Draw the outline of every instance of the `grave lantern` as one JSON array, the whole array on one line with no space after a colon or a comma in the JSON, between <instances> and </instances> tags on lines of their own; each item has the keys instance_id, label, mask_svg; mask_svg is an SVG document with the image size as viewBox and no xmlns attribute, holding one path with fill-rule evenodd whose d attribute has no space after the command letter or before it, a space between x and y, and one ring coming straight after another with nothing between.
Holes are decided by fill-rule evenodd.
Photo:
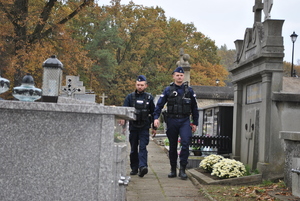
<instances>
[{"instance_id":1,"label":"grave lantern","mask_svg":"<svg viewBox=\"0 0 300 201\"><path fill-rule=\"evenodd\" d=\"M42 65L44 70L43 73L43 86L42 88L43 92L42 101L45 102L57 102L57 101L61 87L62 79L62 74L63 64L56 57L56 55L52 55L51 57L44 61L43 65Z\"/></svg>"},{"instance_id":2,"label":"grave lantern","mask_svg":"<svg viewBox=\"0 0 300 201\"><path fill-rule=\"evenodd\" d=\"M3 79L0 75L0 94L4 93L5 92L9 89L10 83L10 81L4 78Z\"/></svg>"},{"instance_id":3,"label":"grave lantern","mask_svg":"<svg viewBox=\"0 0 300 201\"><path fill-rule=\"evenodd\" d=\"M28 74L23 77L21 86L13 88L13 96L17 99L21 101L32 102L41 98L42 92L42 90L38 88L34 87L34 81L33 77L29 74Z\"/></svg>"},{"instance_id":4,"label":"grave lantern","mask_svg":"<svg viewBox=\"0 0 300 201\"><path fill-rule=\"evenodd\" d=\"M218 86L220 81L217 77L216 82L216 86Z\"/></svg>"}]
</instances>

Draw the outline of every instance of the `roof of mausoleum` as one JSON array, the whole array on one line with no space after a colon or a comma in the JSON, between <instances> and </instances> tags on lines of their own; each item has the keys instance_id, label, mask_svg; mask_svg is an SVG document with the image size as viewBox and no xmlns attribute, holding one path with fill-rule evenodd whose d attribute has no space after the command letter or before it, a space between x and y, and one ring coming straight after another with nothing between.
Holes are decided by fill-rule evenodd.
<instances>
[{"instance_id":1,"label":"roof of mausoleum","mask_svg":"<svg viewBox=\"0 0 300 201\"><path fill-rule=\"evenodd\" d=\"M300 79L296 77L283 77L283 82L282 91L280 92L291 93L298 93L296 94L300 93Z\"/></svg>"},{"instance_id":2,"label":"roof of mausoleum","mask_svg":"<svg viewBox=\"0 0 300 201\"><path fill-rule=\"evenodd\" d=\"M196 95L197 99L216 99L229 100L233 100L234 98L234 88L232 87L227 87L209 86L191 86L193 89Z\"/></svg>"}]
</instances>

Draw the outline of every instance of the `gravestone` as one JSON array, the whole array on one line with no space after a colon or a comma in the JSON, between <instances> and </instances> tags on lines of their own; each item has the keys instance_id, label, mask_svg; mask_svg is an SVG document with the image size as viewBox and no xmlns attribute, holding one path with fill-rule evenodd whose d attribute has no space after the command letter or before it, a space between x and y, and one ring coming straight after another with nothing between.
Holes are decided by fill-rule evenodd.
<instances>
[{"instance_id":1,"label":"gravestone","mask_svg":"<svg viewBox=\"0 0 300 201\"><path fill-rule=\"evenodd\" d=\"M252 28L247 28L243 40L236 40L235 43L237 52L236 59L233 67L229 70L232 74L232 81L234 85L234 101L233 146L233 153L232 157L237 159L244 163L249 165L251 169L258 169L266 179L283 177L284 154L279 137L280 126L278 118L275 102L272 102L272 93L282 91L283 64L284 50L282 32L283 20L276 20L270 19L270 13L273 2L269 1L255 0L255 4L253 8L254 16L254 23ZM267 15L261 23L262 13L262 9Z\"/></svg>"},{"instance_id":2,"label":"gravestone","mask_svg":"<svg viewBox=\"0 0 300 201\"><path fill-rule=\"evenodd\" d=\"M61 92L62 90L61 96L64 97L68 97L80 100L92 102L95 102L95 94L91 91L86 90L85 86L83 86L83 82L81 81L80 80L79 76L73 76L67 75L66 78L66 85L61 87Z\"/></svg>"}]
</instances>

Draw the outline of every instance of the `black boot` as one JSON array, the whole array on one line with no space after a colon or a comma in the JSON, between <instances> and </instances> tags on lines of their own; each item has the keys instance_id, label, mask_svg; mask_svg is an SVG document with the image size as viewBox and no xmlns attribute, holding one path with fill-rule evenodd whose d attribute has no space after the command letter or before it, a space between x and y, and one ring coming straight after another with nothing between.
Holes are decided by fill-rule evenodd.
<instances>
[{"instance_id":1,"label":"black boot","mask_svg":"<svg viewBox=\"0 0 300 201\"><path fill-rule=\"evenodd\" d=\"M171 166L171 171L168 175L169 178L172 178L177 177L176 168L176 166Z\"/></svg>"},{"instance_id":2,"label":"black boot","mask_svg":"<svg viewBox=\"0 0 300 201\"><path fill-rule=\"evenodd\" d=\"M188 178L186 173L185 172L186 166L182 165L180 165L179 176L179 178L180 176L182 180L186 180Z\"/></svg>"},{"instance_id":3,"label":"black boot","mask_svg":"<svg viewBox=\"0 0 300 201\"><path fill-rule=\"evenodd\" d=\"M133 169L130 173L130 175L137 175L138 174L138 170Z\"/></svg>"},{"instance_id":4,"label":"black boot","mask_svg":"<svg viewBox=\"0 0 300 201\"><path fill-rule=\"evenodd\" d=\"M140 167L140 169L138 170L140 170L138 174L139 177L144 177L144 175L148 173L148 168L146 167Z\"/></svg>"}]
</instances>

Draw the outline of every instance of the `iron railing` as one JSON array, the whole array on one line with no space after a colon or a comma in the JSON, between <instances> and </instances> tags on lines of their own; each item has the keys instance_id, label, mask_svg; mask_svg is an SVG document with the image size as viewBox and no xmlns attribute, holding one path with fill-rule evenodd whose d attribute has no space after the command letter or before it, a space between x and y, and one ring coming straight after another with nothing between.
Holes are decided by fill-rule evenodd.
<instances>
[{"instance_id":1,"label":"iron railing","mask_svg":"<svg viewBox=\"0 0 300 201\"><path fill-rule=\"evenodd\" d=\"M232 153L232 141L230 137L228 136L196 136L196 135L192 137L191 147L201 147L202 152L205 152L205 150L208 152L212 152L211 150L214 150L214 152L217 152L217 154L228 154ZM210 150L206 150L208 149L207 148L212 149Z\"/></svg>"}]
</instances>

